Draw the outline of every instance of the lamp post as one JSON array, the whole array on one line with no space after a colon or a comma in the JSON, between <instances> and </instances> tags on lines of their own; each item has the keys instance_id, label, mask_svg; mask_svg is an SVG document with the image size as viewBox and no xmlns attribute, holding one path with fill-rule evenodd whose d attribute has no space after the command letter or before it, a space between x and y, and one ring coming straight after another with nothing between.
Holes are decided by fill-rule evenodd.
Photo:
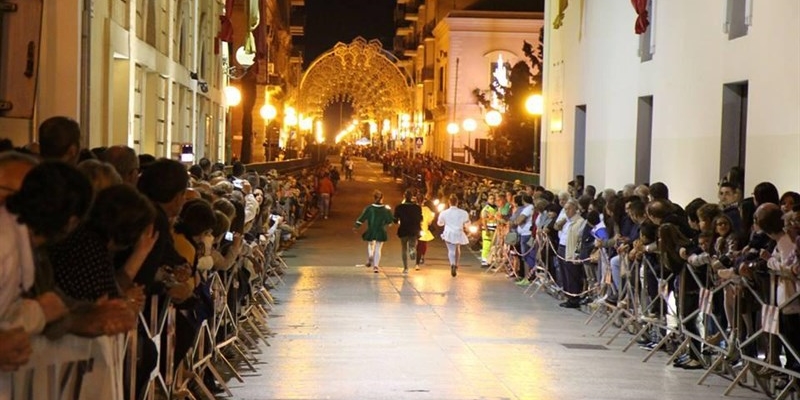
<instances>
[{"instance_id":1,"label":"lamp post","mask_svg":"<svg viewBox=\"0 0 800 400\"><path fill-rule=\"evenodd\" d=\"M321 146L325 139L323 128L323 122L320 120L316 120L316 131L317 157L316 162L321 162Z\"/></svg>"},{"instance_id":2,"label":"lamp post","mask_svg":"<svg viewBox=\"0 0 800 400\"><path fill-rule=\"evenodd\" d=\"M242 97L241 91L237 87L228 85L223 90L226 105L225 138L225 144L224 149L220 148L217 155L217 159L223 161L231 159L233 135L232 130L232 112L231 108L237 106L241 103Z\"/></svg>"},{"instance_id":3,"label":"lamp post","mask_svg":"<svg viewBox=\"0 0 800 400\"><path fill-rule=\"evenodd\" d=\"M277 110L274 106L269 103L265 103L259 110L260 114L265 122L265 147L267 148L266 161L272 161L272 146L270 138L269 127L270 121L274 119L277 115Z\"/></svg>"},{"instance_id":4,"label":"lamp post","mask_svg":"<svg viewBox=\"0 0 800 400\"><path fill-rule=\"evenodd\" d=\"M289 106L284 109L284 124L288 129L288 134L286 137L286 142L284 143L285 153L288 157L290 148L290 143L292 142L292 138L295 134L295 131L298 126L300 121L300 117L298 116L297 112L293 107Z\"/></svg>"},{"instance_id":5,"label":"lamp post","mask_svg":"<svg viewBox=\"0 0 800 400\"><path fill-rule=\"evenodd\" d=\"M456 118L456 114L458 87L458 78L460 58L456 58L455 73L455 82L453 99L452 118L451 122L447 126L447 131L451 136L451 162L453 161L454 155L454 139L455 135L459 133L459 126L457 122L455 122Z\"/></svg>"},{"instance_id":6,"label":"lamp post","mask_svg":"<svg viewBox=\"0 0 800 400\"><path fill-rule=\"evenodd\" d=\"M470 163L470 159L469 154L466 147L471 145L471 133L476 130L477 126L477 122L471 118L466 118L462 123L462 127L467 133L467 144L464 148L465 156L465 161L468 165Z\"/></svg>"},{"instance_id":7,"label":"lamp post","mask_svg":"<svg viewBox=\"0 0 800 400\"><path fill-rule=\"evenodd\" d=\"M313 128L313 119L310 117L303 116L299 122L300 135L296 136L298 141L303 140L297 148L303 149L309 144L305 142L306 135L310 134Z\"/></svg>"},{"instance_id":8,"label":"lamp post","mask_svg":"<svg viewBox=\"0 0 800 400\"><path fill-rule=\"evenodd\" d=\"M533 152L532 169L534 173L538 173L540 168L539 163L539 152L541 136L539 123L543 112L544 103L543 102L543 96L540 94L533 94L527 98L525 105L528 113L534 116L534 135Z\"/></svg>"},{"instance_id":9,"label":"lamp post","mask_svg":"<svg viewBox=\"0 0 800 400\"><path fill-rule=\"evenodd\" d=\"M447 131L449 135L450 133L451 139L451 162L454 161L454 139L456 134L458 134L459 130L459 125L455 122L450 122L447 126Z\"/></svg>"}]
</instances>

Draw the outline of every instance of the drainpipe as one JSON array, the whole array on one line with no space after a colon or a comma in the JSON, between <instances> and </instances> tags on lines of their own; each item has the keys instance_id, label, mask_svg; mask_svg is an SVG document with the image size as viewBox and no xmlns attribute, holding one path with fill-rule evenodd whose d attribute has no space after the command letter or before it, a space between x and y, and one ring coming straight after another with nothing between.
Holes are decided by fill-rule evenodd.
<instances>
[{"instance_id":1,"label":"drainpipe","mask_svg":"<svg viewBox=\"0 0 800 400\"><path fill-rule=\"evenodd\" d=\"M91 29L93 10L93 0L83 0L83 9L81 15L81 48L80 63L81 67L80 78L80 110L79 123L81 127L82 135L81 134L82 147L86 148L90 148L90 137L91 133L90 129L90 125L91 75Z\"/></svg>"},{"instance_id":2,"label":"drainpipe","mask_svg":"<svg viewBox=\"0 0 800 400\"><path fill-rule=\"evenodd\" d=\"M193 25L193 50L192 69L197 75L197 79L194 80L194 84L192 90L192 112L191 123L192 147L195 158L194 163L201 157L198 150L206 150L198 148L198 143L200 140L205 141L205 138L199 139L198 136L198 126L200 115L198 115L198 87L201 76L201 71L198 70L199 65L198 61L199 43L199 0L194 0Z\"/></svg>"}]
</instances>

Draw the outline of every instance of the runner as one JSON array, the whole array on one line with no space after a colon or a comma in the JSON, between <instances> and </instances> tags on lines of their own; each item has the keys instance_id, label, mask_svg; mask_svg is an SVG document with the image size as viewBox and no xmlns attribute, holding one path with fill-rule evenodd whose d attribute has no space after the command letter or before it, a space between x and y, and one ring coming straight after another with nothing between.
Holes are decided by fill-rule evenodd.
<instances>
[{"instance_id":1,"label":"runner","mask_svg":"<svg viewBox=\"0 0 800 400\"><path fill-rule=\"evenodd\" d=\"M408 274L408 259L411 258L414 262L416 258L416 253L417 241L420 236L420 228L423 217L421 207L415 202L414 191L411 189L407 189L404 194L404 201L395 208L394 215L394 222L399 224L397 234L401 242L401 250L403 265L403 275Z\"/></svg>"},{"instance_id":2,"label":"runner","mask_svg":"<svg viewBox=\"0 0 800 400\"><path fill-rule=\"evenodd\" d=\"M468 239L464 231L466 225L470 223L469 215L466 211L458 207L458 199L454 194L449 197L450 207L440 213L437 224L444 227L441 237L446 242L451 269L451 276L455 277L457 274L457 269L460 257L460 245L469 243Z\"/></svg>"},{"instance_id":3,"label":"runner","mask_svg":"<svg viewBox=\"0 0 800 400\"><path fill-rule=\"evenodd\" d=\"M435 238L431 232L430 227L436 217L433 210L434 208L430 200L425 200L422 204L422 215L423 217L421 225L420 237L417 242L415 270L419 270L421 265L425 263L425 256L427 252L427 244Z\"/></svg>"},{"instance_id":4,"label":"runner","mask_svg":"<svg viewBox=\"0 0 800 400\"><path fill-rule=\"evenodd\" d=\"M373 203L367 206L362 212L355 223L354 232L358 230L364 222L367 222L367 229L362 235L362 239L368 242L368 254L367 269L372 265L374 273L378 273L381 254L381 249L384 243L388 238L386 226L393 224L393 217L389 207L383 204L383 193L375 189L373 193Z\"/></svg>"}]
</instances>

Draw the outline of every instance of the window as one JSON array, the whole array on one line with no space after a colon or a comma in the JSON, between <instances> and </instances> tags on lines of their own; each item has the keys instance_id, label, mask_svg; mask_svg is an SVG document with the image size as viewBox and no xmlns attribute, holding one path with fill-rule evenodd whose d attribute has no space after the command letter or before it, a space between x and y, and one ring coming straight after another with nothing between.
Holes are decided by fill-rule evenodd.
<instances>
[{"instance_id":1,"label":"window","mask_svg":"<svg viewBox=\"0 0 800 400\"><path fill-rule=\"evenodd\" d=\"M745 152L747 132L748 86L748 81L727 84L723 85L722 108L720 162L720 177L724 176L734 166L745 168Z\"/></svg>"},{"instance_id":2,"label":"window","mask_svg":"<svg viewBox=\"0 0 800 400\"><path fill-rule=\"evenodd\" d=\"M645 32L639 35L639 55L641 62L646 62L652 60L655 50L655 26L656 22L655 7L655 0L648 0L647 5L649 24Z\"/></svg>"},{"instance_id":3,"label":"window","mask_svg":"<svg viewBox=\"0 0 800 400\"><path fill-rule=\"evenodd\" d=\"M147 8L146 12L144 16L145 26L145 36L144 38L147 43L154 47L156 46L156 36L158 16L156 12L155 0L147 0Z\"/></svg>"},{"instance_id":4,"label":"window","mask_svg":"<svg viewBox=\"0 0 800 400\"><path fill-rule=\"evenodd\" d=\"M731 40L747 35L749 26L751 25L752 15L752 0L727 0L726 21L724 26L724 30L728 35L729 40Z\"/></svg>"},{"instance_id":5,"label":"window","mask_svg":"<svg viewBox=\"0 0 800 400\"><path fill-rule=\"evenodd\" d=\"M638 184L649 182L650 178L651 158L652 131L653 109L653 96L644 96L638 98L638 110L637 127L636 146L635 183Z\"/></svg>"},{"instance_id":6,"label":"window","mask_svg":"<svg viewBox=\"0 0 800 400\"><path fill-rule=\"evenodd\" d=\"M444 66L440 66L439 69L439 86L438 90L443 93L445 89L444 90L445 75L445 71Z\"/></svg>"},{"instance_id":7,"label":"window","mask_svg":"<svg viewBox=\"0 0 800 400\"><path fill-rule=\"evenodd\" d=\"M491 75L490 78L491 98L489 99L491 102L491 108L503 112L505 111L505 104L500 97L505 95L506 88L510 86L509 80L511 71L511 64L502 58L502 55L498 55L498 59L490 64Z\"/></svg>"},{"instance_id":8,"label":"window","mask_svg":"<svg viewBox=\"0 0 800 400\"><path fill-rule=\"evenodd\" d=\"M575 125L574 144L573 167L573 175L585 175L586 143L586 114L587 110L586 105L578 105L575 110Z\"/></svg>"}]
</instances>

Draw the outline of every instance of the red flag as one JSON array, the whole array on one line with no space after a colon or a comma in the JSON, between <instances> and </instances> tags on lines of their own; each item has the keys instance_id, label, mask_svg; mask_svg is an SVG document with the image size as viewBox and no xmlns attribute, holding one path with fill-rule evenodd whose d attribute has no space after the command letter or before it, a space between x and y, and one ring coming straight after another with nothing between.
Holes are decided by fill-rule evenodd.
<instances>
[{"instance_id":1,"label":"red flag","mask_svg":"<svg viewBox=\"0 0 800 400\"><path fill-rule=\"evenodd\" d=\"M649 16L647 8L648 0L631 0L632 5L637 14L637 18L635 24L635 33L639 35L645 33L649 25Z\"/></svg>"}]
</instances>

